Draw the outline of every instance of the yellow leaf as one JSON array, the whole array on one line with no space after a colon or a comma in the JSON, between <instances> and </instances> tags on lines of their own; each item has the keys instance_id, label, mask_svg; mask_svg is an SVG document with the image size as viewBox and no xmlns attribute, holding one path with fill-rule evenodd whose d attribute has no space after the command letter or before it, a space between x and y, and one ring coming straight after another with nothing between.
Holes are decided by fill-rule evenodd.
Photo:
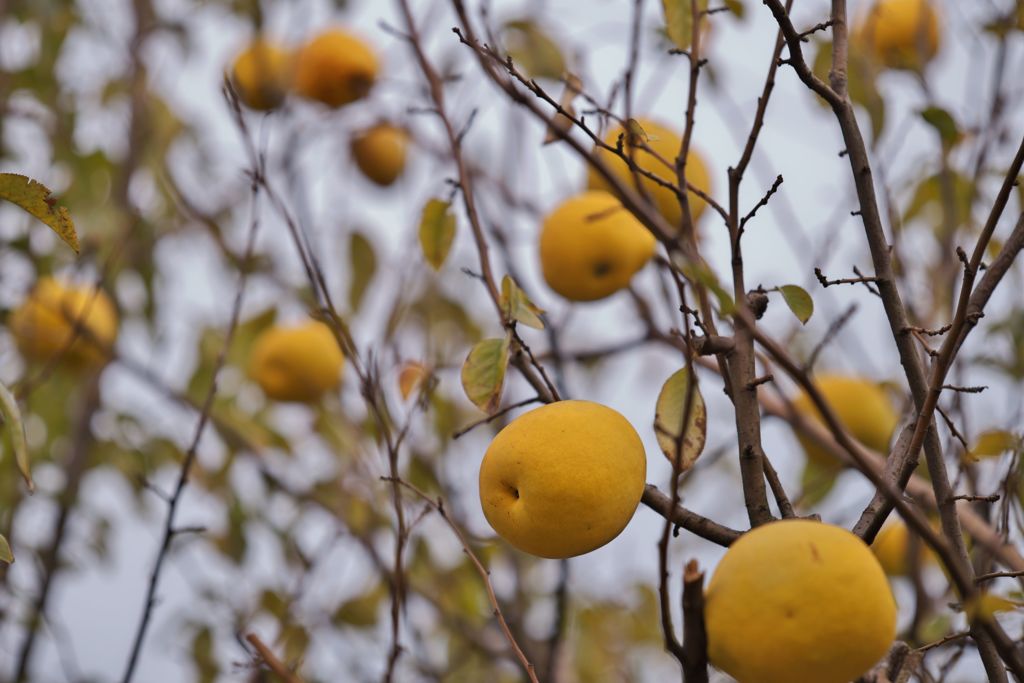
<instances>
[{"instance_id":1,"label":"yellow leaf","mask_svg":"<svg viewBox=\"0 0 1024 683\"><path fill-rule=\"evenodd\" d=\"M519 20L505 23L503 34L509 55L532 77L556 79L561 77L566 68L566 62L558 43L537 24L531 20Z\"/></svg>"},{"instance_id":2,"label":"yellow leaf","mask_svg":"<svg viewBox=\"0 0 1024 683\"><path fill-rule=\"evenodd\" d=\"M652 138L635 118L631 118L626 121L623 145L630 147L636 147L658 138Z\"/></svg>"},{"instance_id":3,"label":"yellow leaf","mask_svg":"<svg viewBox=\"0 0 1024 683\"><path fill-rule=\"evenodd\" d=\"M17 205L47 225L78 254L80 250L78 239L72 219L67 209L57 204L49 189L36 181L21 175L9 173L0 173L0 199L5 199Z\"/></svg>"},{"instance_id":4,"label":"yellow leaf","mask_svg":"<svg viewBox=\"0 0 1024 683\"><path fill-rule=\"evenodd\" d=\"M665 23L665 33L678 49L684 51L689 50L693 37L693 18L691 0L662 0L662 4ZM699 0L697 9L701 12L707 9L707 0Z\"/></svg>"},{"instance_id":5,"label":"yellow leaf","mask_svg":"<svg viewBox=\"0 0 1024 683\"><path fill-rule=\"evenodd\" d=\"M664 384L657 400L654 427L659 446L671 463L678 459L680 470L684 471L692 467L703 450L705 444L707 427L707 418L705 405L697 383L691 383L689 371L684 367L673 374ZM683 419L687 419L685 431L683 427Z\"/></svg>"},{"instance_id":6,"label":"yellow leaf","mask_svg":"<svg viewBox=\"0 0 1024 683\"><path fill-rule=\"evenodd\" d=\"M996 613L1011 611L1019 608L1023 605L1019 602L991 593L982 593L964 605L964 609L968 616L973 620L991 620Z\"/></svg>"},{"instance_id":7,"label":"yellow leaf","mask_svg":"<svg viewBox=\"0 0 1024 683\"><path fill-rule=\"evenodd\" d=\"M428 369L420 363L413 361L405 363L399 373L398 381L399 389L403 399L408 399L413 392L429 374Z\"/></svg>"},{"instance_id":8,"label":"yellow leaf","mask_svg":"<svg viewBox=\"0 0 1024 683\"><path fill-rule=\"evenodd\" d=\"M1014 434L1010 432L1002 430L990 430L981 434L978 438L970 452L970 455L977 459L977 458L998 456L1007 451L1013 450L1017 447L1018 441L1018 437Z\"/></svg>"}]
</instances>

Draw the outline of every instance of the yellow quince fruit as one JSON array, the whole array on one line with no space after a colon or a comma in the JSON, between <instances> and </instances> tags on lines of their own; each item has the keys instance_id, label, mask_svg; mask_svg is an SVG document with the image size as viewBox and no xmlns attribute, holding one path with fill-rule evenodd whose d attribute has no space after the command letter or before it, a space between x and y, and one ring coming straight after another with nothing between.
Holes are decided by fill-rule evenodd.
<instances>
[{"instance_id":1,"label":"yellow quince fruit","mask_svg":"<svg viewBox=\"0 0 1024 683\"><path fill-rule=\"evenodd\" d=\"M479 474L480 499L485 516L498 535L520 550L544 558L566 558L589 552L609 543L625 528L637 508L645 486L646 458L643 445L633 426L617 411L591 401L567 400L545 405L516 418L497 434L484 455Z\"/></svg>"},{"instance_id":2,"label":"yellow quince fruit","mask_svg":"<svg viewBox=\"0 0 1024 683\"><path fill-rule=\"evenodd\" d=\"M335 28L324 32L312 39L298 51L295 68L295 90L302 97L320 102L332 108L338 108L365 97L372 87L377 77L379 67L377 58L370 46L360 38L340 28Z\"/></svg>"},{"instance_id":3,"label":"yellow quince fruit","mask_svg":"<svg viewBox=\"0 0 1024 683\"><path fill-rule=\"evenodd\" d=\"M102 366L109 358L118 330L118 315L112 300L103 290L61 282L51 277L45 277L39 280L24 302L10 316L8 324L19 350L28 359L48 363L58 358L70 367L81 368L94 368Z\"/></svg>"},{"instance_id":4,"label":"yellow quince fruit","mask_svg":"<svg viewBox=\"0 0 1024 683\"><path fill-rule=\"evenodd\" d=\"M330 328L322 322L312 320L303 324L289 327L275 326L263 331L254 342L249 356L248 373L270 399L279 401L302 402L314 402L327 392L336 388L340 384L344 357Z\"/></svg>"},{"instance_id":5,"label":"yellow quince fruit","mask_svg":"<svg viewBox=\"0 0 1024 683\"><path fill-rule=\"evenodd\" d=\"M613 195L600 191L588 191L567 200L550 213L543 222L539 245L542 273L549 286L563 297L573 301L591 301L604 298L627 286L635 273L641 269L654 254L657 242L654 237Z\"/></svg>"},{"instance_id":6,"label":"yellow quince fruit","mask_svg":"<svg viewBox=\"0 0 1024 683\"><path fill-rule=\"evenodd\" d=\"M783 520L756 527L732 544L719 563L706 589L705 614L709 661L742 683L848 683L865 673L886 654L895 636L897 607L882 567L864 542L843 528L809 520Z\"/></svg>"},{"instance_id":7,"label":"yellow quince fruit","mask_svg":"<svg viewBox=\"0 0 1024 683\"><path fill-rule=\"evenodd\" d=\"M669 128L653 120L641 118L636 120L643 132L632 130L625 133L621 126L615 126L606 133L603 141L614 149L622 135L623 153L632 158L636 165L660 179L673 185L679 182L673 165L681 149L681 136ZM638 176L642 192L651 199L657 209L671 226L678 227L682 226L682 209L676 192L648 177ZM710 193L711 181L705 160L691 147L687 157L686 176L689 183L706 193ZM616 176L630 187L636 187L633 173L625 161L610 151L599 148L596 152L599 157L610 165ZM610 184L591 167L588 172L587 188L595 190L611 191ZM694 225L706 209L706 202L693 192L689 192L688 198Z\"/></svg>"}]
</instances>

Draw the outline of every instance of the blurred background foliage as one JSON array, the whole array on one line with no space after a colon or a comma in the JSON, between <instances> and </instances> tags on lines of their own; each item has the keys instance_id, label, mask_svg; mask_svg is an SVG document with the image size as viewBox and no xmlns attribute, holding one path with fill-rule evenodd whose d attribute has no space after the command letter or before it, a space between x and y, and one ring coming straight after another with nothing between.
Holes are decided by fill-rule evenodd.
<instances>
[{"instance_id":1,"label":"blurred background foliage","mask_svg":"<svg viewBox=\"0 0 1024 683\"><path fill-rule=\"evenodd\" d=\"M307 407L269 402L245 373L252 343L274 321L294 321L315 303L278 211L250 189L245 137L265 160L267 173L310 240L398 425L411 425L400 463L402 477L430 495L442 495L489 569L517 638L540 669L567 683L657 680L674 666L663 652L654 577L611 568L618 591L589 591L585 582L564 582L565 568L515 552L493 538L477 510L475 472L485 439L501 422L481 427L456 444L453 434L484 416L463 396L458 373L470 347L500 330L476 280L459 269L477 270L460 208L453 255L437 274L426 264L415 239L424 203L449 194L453 168L426 102L423 84L405 44L377 22L392 11L374 2L0 0L0 170L27 174L50 186L76 221L83 251L77 257L42 226L10 205L0 206L0 320L20 304L36 280L48 275L101 286L115 297L122 325L111 363L95 375L22 360L8 331L0 325L0 376L20 400L39 491L30 497L12 465L0 475L0 533L10 539L18 562L0 570L1 678L13 677L31 637L37 642L24 679L108 680L121 672L171 490L217 367L239 272L250 274L242 320L233 336L187 491L171 559L175 583L159 601L142 662L170 647L138 680L275 680L257 669L240 635L254 630L308 681L378 680L387 654L395 524L380 433L348 368L342 389ZM949 95L967 79L988 78L986 65L891 76L856 58L850 71L850 95L863 109L883 176L896 256L915 318L928 325L945 323L958 265L939 250L971 242L1005 164L1002 147L1020 131L1021 90L1010 77L998 82L999 106ZM447 2L413 3L463 123L476 105L494 136L469 136L467 147L499 266L544 307L553 299L537 278L532 243L548 187L566 188L580 163L563 151L541 152L542 127L525 120L482 81L468 53L451 37ZM515 681L522 677L496 626L480 578L445 526L412 501L404 503L414 528L403 569L407 593L400 680ZM367 100L337 111L292 99L273 113L242 112L248 130L239 129L218 89L229 59L260 29L297 43L326 25L352 23L372 38L386 74ZM680 361L668 350L632 371L611 354L573 359L567 352L613 347L644 331L622 300L589 325L572 327L584 314L555 302L545 331L525 331L535 351L578 396L630 401L618 378L652 396ZM630 2L598 2L611 21L593 40L565 39L581 6L536 1L500 3L490 18L505 49L529 73L554 89L566 68L583 73L586 92L608 100L607 57L585 58L612 34L622 50ZM1018 294L1001 302L985 319L984 343L970 346L972 364L995 389L1000 425L1018 435L1024 360L1024 304ZM375 188L353 170L347 151L352 132L379 118L398 119L413 132L413 150L407 177L390 189ZM1018 74L1024 8L993 1L968 13L950 7L944 29L970 36L943 48L959 55L982 42ZM731 89L728 64L742 59L726 41L752 26L761 4L747 0L711 17L707 98L746 107L753 94ZM800 271L779 269L773 282L802 281L815 296L818 326L799 332L791 317L766 320L806 358L848 296L871 306L871 294L814 290L806 253ZM686 480L684 501L694 487L734 486L708 513L713 517L739 500L728 413L710 397L721 427L701 465L708 472ZM97 613L94 628L110 635L96 653L80 648L60 590L42 599L48 585L92 586L117 616L119 627ZM670 42L658 3L648 3L642 59L682 92L685 79L665 54ZM846 369L896 377L891 357L861 364L875 318L846 328L833 357L855 358ZM906 636L916 644L944 636L957 625L939 606L947 594L930 581L935 616ZM789 196L805 227L849 210L795 190ZM803 509L825 498L839 472L819 491L813 466L795 457L788 480L808 483ZM637 285L656 304L655 319L668 330L673 312L659 274ZM399 387L399 373L413 361L426 369L416 390ZM997 453L999 472L1022 467L1018 443ZM262 230L253 256L245 258L245 237L255 214ZM827 230L810 242L823 258L840 248ZM991 481L995 468L984 462L962 466L969 478ZM816 38L815 71L827 75L829 44ZM719 178L732 157L703 142ZM774 219L798 244L803 237L780 208ZM508 380L506 403L526 397L521 379ZM920 164L898 165L904 137ZM658 462L648 479L663 485L665 465ZM118 579L98 589L90 571ZM1005 289L1021 292L1019 268ZM824 16L820 1L799 16ZM775 32L758 36L766 56ZM794 449L789 433L772 437Z\"/></svg>"}]
</instances>

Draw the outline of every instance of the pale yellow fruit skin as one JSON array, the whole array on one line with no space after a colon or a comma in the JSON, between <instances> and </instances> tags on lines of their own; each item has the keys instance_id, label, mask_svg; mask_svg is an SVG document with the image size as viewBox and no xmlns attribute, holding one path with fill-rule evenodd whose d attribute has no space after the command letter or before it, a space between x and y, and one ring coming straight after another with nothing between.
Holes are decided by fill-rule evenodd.
<instances>
[{"instance_id":1,"label":"pale yellow fruit skin","mask_svg":"<svg viewBox=\"0 0 1024 683\"><path fill-rule=\"evenodd\" d=\"M878 62L888 67L898 69L907 68L916 70L931 60L938 52L940 45L940 20L935 6L928 0L877 0L855 29L852 38L855 48L864 49Z\"/></svg>"},{"instance_id":2,"label":"pale yellow fruit skin","mask_svg":"<svg viewBox=\"0 0 1024 683\"><path fill-rule=\"evenodd\" d=\"M262 111L272 110L280 106L284 101L291 85L293 70L293 59L289 51L260 37L251 43L236 57L232 67L232 80L241 102L251 109Z\"/></svg>"},{"instance_id":3,"label":"pale yellow fruit skin","mask_svg":"<svg viewBox=\"0 0 1024 683\"><path fill-rule=\"evenodd\" d=\"M344 358L330 329L320 321L310 321L302 325L291 327L274 326L261 333L254 342L250 354L248 372L250 377L257 382L265 394L274 401L313 402L339 385L344 362Z\"/></svg>"},{"instance_id":4,"label":"pale yellow fruit skin","mask_svg":"<svg viewBox=\"0 0 1024 683\"><path fill-rule=\"evenodd\" d=\"M743 683L847 683L865 673L886 653L895 636L897 608L886 577L871 551L858 537L839 527L807 520L786 520L766 524L744 534L731 546L717 566L704 598L709 661Z\"/></svg>"},{"instance_id":5,"label":"pale yellow fruit skin","mask_svg":"<svg viewBox=\"0 0 1024 683\"><path fill-rule=\"evenodd\" d=\"M910 552L908 548L910 541L910 534L907 526L902 520L896 519L885 524L876 536L871 548L886 574L893 577L906 576L910 574ZM920 566L937 563L937 559L930 549L920 539L917 544L918 561Z\"/></svg>"},{"instance_id":6,"label":"pale yellow fruit skin","mask_svg":"<svg viewBox=\"0 0 1024 683\"><path fill-rule=\"evenodd\" d=\"M47 363L59 355L63 363L76 367L99 367L106 362L117 335L118 318L114 303L104 291L62 283L48 276L39 280L22 305L11 313L8 323L20 352L28 359ZM80 323L86 332L75 337L75 323Z\"/></svg>"},{"instance_id":7,"label":"pale yellow fruit skin","mask_svg":"<svg viewBox=\"0 0 1024 683\"><path fill-rule=\"evenodd\" d=\"M501 537L521 551L546 558L568 558L595 550L618 536L632 518L645 488L646 458L643 445L633 426L617 411L590 401L566 400L543 406L520 416L499 432L484 455L479 476L481 505L488 522Z\"/></svg>"},{"instance_id":8,"label":"pale yellow fruit skin","mask_svg":"<svg viewBox=\"0 0 1024 683\"><path fill-rule=\"evenodd\" d=\"M890 439L898 421L898 416L886 391L878 384L868 379L832 374L822 374L815 378L816 385L846 430L855 438L870 449L887 454ZM798 438L808 458L820 464L840 468L843 464L807 437L797 433ZM793 400L793 408L803 416L808 417L823 425L823 420L807 394L801 391Z\"/></svg>"},{"instance_id":9,"label":"pale yellow fruit skin","mask_svg":"<svg viewBox=\"0 0 1024 683\"><path fill-rule=\"evenodd\" d=\"M681 138L679 134L655 121L639 117L637 121L649 138L644 144L669 163L673 164L681 149ZM674 227L682 226L682 208L674 191L661 185L649 178L641 177L641 186L665 219ZM633 159L639 167L672 184L676 184L678 180L675 171L646 150L636 148ZM707 167L701 156L691 147L687 157L686 176L688 182L706 193L710 192L711 182ZM626 162L610 151L599 149L595 151L600 158L610 165L613 172L630 187L635 187L634 177ZM610 185L592 167L588 172L588 189L611 191ZM695 224L706 209L706 202L691 191L689 199L692 218ZM604 142L614 148L623 130L621 126L615 126L604 136ZM629 148L626 135L623 139L623 151L628 154Z\"/></svg>"},{"instance_id":10,"label":"pale yellow fruit skin","mask_svg":"<svg viewBox=\"0 0 1024 683\"><path fill-rule=\"evenodd\" d=\"M380 186L389 186L399 178L405 169L409 139L409 133L403 128L386 123L376 125L354 137L351 143L351 152L358 168L370 180Z\"/></svg>"},{"instance_id":11,"label":"pale yellow fruit skin","mask_svg":"<svg viewBox=\"0 0 1024 683\"><path fill-rule=\"evenodd\" d=\"M362 98L368 93L377 77L379 67L377 58L368 44L358 37L340 29L331 29L315 37L299 50L296 58L295 75L295 90L300 96L320 102L332 108L344 106Z\"/></svg>"},{"instance_id":12,"label":"pale yellow fruit skin","mask_svg":"<svg viewBox=\"0 0 1024 683\"><path fill-rule=\"evenodd\" d=\"M904 522L889 522L878 533L871 547L883 570L888 576L906 576L909 572L909 559L908 552L909 532Z\"/></svg>"},{"instance_id":13,"label":"pale yellow fruit skin","mask_svg":"<svg viewBox=\"0 0 1024 683\"><path fill-rule=\"evenodd\" d=\"M654 254L657 242L654 237L612 194L599 191L588 191L571 198L560 205L546 217L542 226L539 245L540 259L544 278L553 290L571 301L591 301L604 298L627 286L635 273L641 269Z\"/></svg>"}]
</instances>

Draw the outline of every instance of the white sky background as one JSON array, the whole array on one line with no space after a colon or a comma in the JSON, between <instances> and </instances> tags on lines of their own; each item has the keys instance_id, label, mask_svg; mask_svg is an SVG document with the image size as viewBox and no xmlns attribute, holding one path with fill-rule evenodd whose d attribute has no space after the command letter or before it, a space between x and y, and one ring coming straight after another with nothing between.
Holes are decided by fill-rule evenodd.
<instances>
[{"instance_id":1,"label":"white sky background","mask_svg":"<svg viewBox=\"0 0 1024 683\"><path fill-rule=\"evenodd\" d=\"M849 176L837 127L787 67L782 66L752 169L744 185L741 207L752 207L778 173L785 177L779 197L751 223L744 238L748 286L802 283L815 297L816 315L792 344L809 349L848 303L859 302L858 316L818 365L897 379L899 368L879 302L859 287L821 289L813 282L813 265L835 278L848 276L854 263L871 272ZM331 282L342 289L347 281L347 234L358 227L372 238L379 258L378 277L355 328L358 342L371 348L393 294L381 279L421 268L415 232L419 209L427 198L447 192L442 180L453 172L421 151L398 189L378 191L348 166L345 134L383 113L401 119L409 106L424 106L418 70L405 46L379 28L378 21L400 25L391 2L363 0L333 18L328 2L277 2L267 15L272 34L295 42L338 19L369 36L386 64L370 105L358 104L333 114L299 103L294 124L251 117L270 141L272 155L285 148L289 125L300 129L300 180L308 189L314 238ZM59 576L49 605L79 680L114 680L123 669L162 527L163 504L152 498L149 515L139 515L121 478L99 469L85 481L82 507L106 512L118 525L110 565L88 564ZM180 181L199 201L242 186L243 150L219 93L221 70L247 38L249 27L218 7L168 0L158 3L164 16L184 21L190 32L188 52L166 34L151 39L146 55L152 86L167 97L180 117L197 125L202 161L191 144L176 149ZM454 24L445 2L413 2L428 39L428 53L438 64L456 58L466 79L448 89L455 121L481 108L465 144L468 153L546 211L582 186L584 167L564 145L540 146L544 129L491 88L449 29ZM119 342L123 352L145 361L177 387L191 375L195 333L204 326L226 322L230 305L235 283L204 236L167 239L159 254L163 319L155 341L143 327L126 325ZM716 17L709 55L719 86L702 85L694 144L712 169L715 196L724 198L726 168L738 160L774 41L774 22L760 2L749 1L746 23ZM199 606L198 587L216 585L239 601L266 576L287 587L258 532L250 541L250 575L242 577L185 541L168 564L136 681L188 680L192 675L183 619ZM587 89L601 100L625 66L631 1L584 2L494 2L499 21L537 10L567 52L586 55L581 70ZM679 365L679 358L661 349L647 348L605 362L597 374L570 373L570 394L616 407L637 427L649 451L648 481L665 488L669 472L650 427L660 383ZM574 595L623 595L634 580L656 581L656 542L663 520L642 507L626 531L609 546L571 561ZM890 106L880 154L897 195L905 202L909 180L933 171L937 153L929 130L914 117L923 102L909 76L896 74L882 78ZM947 41L931 72L938 101L969 126L987 108L991 50L966 28ZM659 2L647 0L635 112L681 123L687 85L685 60L657 53L655 31L661 22ZM122 70L130 23L124 2L90 1L87 16L105 31L72 39L61 67L86 90L97 72ZM576 307L561 341L566 349L594 349L639 336L626 296ZM697 473L684 493L686 506L735 527L746 521L734 458L730 449L719 465ZM143 415L154 428L185 440L194 427L194 416L161 400L114 366L104 378L104 399L119 409ZM570 311L540 279L535 256L536 220L522 214L512 217L486 196L483 209L491 220L506 220L524 287L558 321ZM490 535L476 500L476 472L491 432L477 429L445 453L445 472L476 535ZM321 675L352 659L363 661L367 680L376 680L387 642L323 636L311 651L306 668ZM364 588L362 562L340 547L316 574L313 600L336 602ZM447 292L474 303L487 322L484 292L457 269L478 267L468 228L460 212L460 233L441 277ZM9 145L23 154L19 170L59 186L61 175L49 167L45 139L25 125L9 125ZM765 447L792 494L797 491L801 458L789 429L768 420L764 430ZM970 401L974 431L1017 418L1016 388L1005 383ZM850 526L871 492L852 472L820 511L826 520ZM703 392L709 404L709 452L735 442L732 412L717 383L706 377ZM282 226L267 211L259 243L297 284L303 275ZM121 151L124 109L83 120L80 140ZM38 495L15 533L15 541L35 546L51 529L52 506ZM702 224L706 253L721 277L729 273L725 229L708 210ZM305 481L330 465L328 455L314 451L271 463L283 475ZM178 525L218 525L220 505L190 492L182 504ZM52 638L41 637L35 660L37 681L68 680ZM674 545L677 562L694 555L711 567L721 550L685 532ZM16 601L29 601L36 592L36 572L30 560L11 568ZM944 2L948 22L963 29L968 15L988 14L990 2ZM278 298L277 290L257 278L247 291L245 313L256 313ZM798 323L775 296L763 324L784 336ZM826 0L797 0L796 25L809 26L826 18ZM237 483L255 505L263 495L254 467L239 463ZM22 633L8 621L0 631L0 663L16 654ZM0 33L0 57L16 59L20 43L16 27L7 24ZM648 681L675 675L675 665L661 654L641 653L652 664ZM409 121L436 148L442 144L434 120L418 115ZM223 663L245 660L229 632L218 634ZM312 548L329 537L327 519L311 522L303 547ZM429 523L421 528L436 547L454 549L446 528ZM282 408L282 427L301 433L304 416L301 408ZM59 488L60 473L42 467L37 476L43 490ZM343 389L344 405L361 412L359 393L350 381ZM208 438L199 452L203 462L216 462L220 446ZM66 554L86 558L74 522ZM504 394L509 401L528 396L520 382L512 381ZM557 563L544 565L537 581L553 586ZM442 374L442 387L458 394L457 370ZM131 282L117 287L121 305L132 306ZM650 268L638 277L644 291L657 292ZM514 148L523 161L507 169L499 163ZM964 353L974 353L985 343L980 329ZM543 349L544 334L526 330L527 341ZM132 188L137 201L148 201L145 181ZM231 231L241 245L245 210ZM1021 64L1020 40L1012 48L1009 65ZM1019 268L1003 288L1019 292ZM283 317L299 317L303 311L287 303ZM548 614L529 619L546 630ZM1013 150L999 149L995 154L1003 164ZM994 384L995 377L976 377L970 383ZM276 500L283 518L295 512ZM924 293L937 283L919 283Z\"/></svg>"}]
</instances>

